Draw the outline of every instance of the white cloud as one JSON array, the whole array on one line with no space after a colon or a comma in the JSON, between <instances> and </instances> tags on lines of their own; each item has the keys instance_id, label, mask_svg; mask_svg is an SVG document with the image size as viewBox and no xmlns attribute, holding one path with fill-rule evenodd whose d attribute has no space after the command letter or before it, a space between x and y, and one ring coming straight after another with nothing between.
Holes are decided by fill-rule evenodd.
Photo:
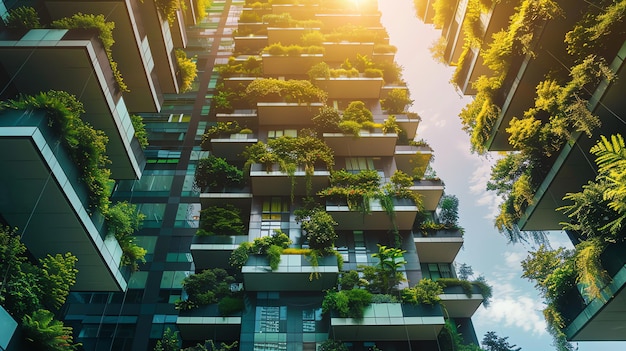
<instances>
[{"instance_id":1,"label":"white cloud","mask_svg":"<svg viewBox=\"0 0 626 351\"><path fill-rule=\"evenodd\" d=\"M502 326L509 327L514 327L535 335L542 335L546 334L546 324L541 311L546 307L539 300L526 295L515 295L516 290L511 284L503 284L500 286L494 286L494 296L488 308L482 308L477 311L473 318L477 326L484 330L499 330Z\"/></svg>"},{"instance_id":2,"label":"white cloud","mask_svg":"<svg viewBox=\"0 0 626 351\"><path fill-rule=\"evenodd\" d=\"M501 200L494 191L487 191L486 186L490 178L492 164L489 160L483 159L479 159L476 166L473 171L469 180L469 187L470 193L475 195L475 201L477 206L485 206L489 209L486 212L485 218L492 220L496 217L499 211L499 207Z\"/></svg>"}]
</instances>

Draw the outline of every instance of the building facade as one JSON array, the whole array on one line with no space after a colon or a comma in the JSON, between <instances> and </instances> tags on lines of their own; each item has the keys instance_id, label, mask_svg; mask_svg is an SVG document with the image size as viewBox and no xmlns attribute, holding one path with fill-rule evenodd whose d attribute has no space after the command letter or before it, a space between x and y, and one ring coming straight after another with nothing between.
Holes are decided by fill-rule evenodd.
<instances>
[{"instance_id":1,"label":"building facade","mask_svg":"<svg viewBox=\"0 0 626 351\"><path fill-rule=\"evenodd\" d=\"M437 210L445 189L442 180L428 175L432 149L416 139L420 117L408 111L411 102L375 1L300 1L246 2L233 0L168 2L124 0L62 1L53 0L28 3L38 14L40 25L23 26L7 20L0 39L0 97L3 101L50 91L65 91L83 104L81 119L108 137L106 156L110 162L109 202L99 215L59 132L49 126L50 109L35 105L1 110L0 141L5 144L2 161L12 171L2 172L2 224L24 229L20 235L33 258L70 251L78 257L76 283L57 317L73 328L74 338L84 350L152 350L168 331L175 331L180 348L211 340L230 344L237 341L239 350L316 350L334 339L352 350L442 350L453 346L452 333L459 333L464 343L478 343L470 318L490 292L485 283L458 280L453 261L463 243L463 232L456 222L439 222ZM106 209L128 201L144 220L129 242L145 250L144 261L129 265L125 241L111 234ZM21 350L19 327L3 314L9 330L18 330L12 338L0 338L7 350ZM110 43L97 16L115 24ZM4 1L5 19L21 5ZM197 77L189 77L185 64L191 62L197 67ZM77 12L92 17L69 21ZM149 144L142 146L142 124Z\"/></svg>"},{"instance_id":2,"label":"building facade","mask_svg":"<svg viewBox=\"0 0 626 351\"><path fill-rule=\"evenodd\" d=\"M512 178L492 175L492 182L509 185L500 188L506 200L495 224L513 239L528 236L523 233L565 229L576 247L573 254L578 260L584 247L591 245L601 253L592 263L598 268L595 281L581 281L583 269L578 265L564 285L559 287L557 297L551 297L562 320L555 330L570 341L601 340L624 340L624 335L618 331L626 321L623 317L623 272L624 255L619 253L624 238L621 230L610 231L604 224L618 214L606 204L605 189L586 207L569 194L590 195L593 185L607 180L596 160L598 153L590 151L602 138L624 133L622 93L623 89L623 69L626 33L619 13L623 7L622 2L603 2L585 3L561 1L492 1L416 1L419 16L426 22L442 28L439 54L441 59L456 68L452 81L465 94L476 97L459 115L471 136L473 150L483 153L489 151L516 151L505 158L520 165L509 169ZM609 242L593 241L609 231L615 237ZM598 288L597 293L590 293L589 285Z\"/></svg>"}]
</instances>

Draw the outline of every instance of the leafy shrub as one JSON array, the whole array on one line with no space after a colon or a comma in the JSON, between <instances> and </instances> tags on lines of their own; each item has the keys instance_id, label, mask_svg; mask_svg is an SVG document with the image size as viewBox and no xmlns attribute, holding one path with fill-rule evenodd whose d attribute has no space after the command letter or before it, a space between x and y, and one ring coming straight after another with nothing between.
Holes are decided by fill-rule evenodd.
<instances>
[{"instance_id":1,"label":"leafy shrub","mask_svg":"<svg viewBox=\"0 0 626 351\"><path fill-rule=\"evenodd\" d=\"M9 10L7 15L4 21L7 27L7 28L11 28L32 29L41 28L40 20L38 12L32 7L26 6L21 6Z\"/></svg>"},{"instance_id":2,"label":"leafy shrub","mask_svg":"<svg viewBox=\"0 0 626 351\"><path fill-rule=\"evenodd\" d=\"M215 189L242 184L243 177L243 171L235 166L228 163L225 159L210 155L206 158L200 159L196 168L195 179L196 185L202 190L208 187Z\"/></svg>"},{"instance_id":3,"label":"leafy shrub","mask_svg":"<svg viewBox=\"0 0 626 351\"><path fill-rule=\"evenodd\" d=\"M231 315L236 312L242 311L245 307L243 299L239 297L226 296L221 299L218 303L218 308L221 316L227 316Z\"/></svg>"},{"instance_id":4,"label":"leafy shrub","mask_svg":"<svg viewBox=\"0 0 626 351\"><path fill-rule=\"evenodd\" d=\"M240 235L244 234L244 224L241 215L240 210L231 204L225 204L222 206L211 206L200 211L200 219L199 228L195 235L201 236L220 235Z\"/></svg>"},{"instance_id":5,"label":"leafy shrub","mask_svg":"<svg viewBox=\"0 0 626 351\"><path fill-rule=\"evenodd\" d=\"M176 49L175 52L176 60L180 77L181 84L180 91L182 93L190 91L192 89L193 81L196 79L198 70L197 71L197 66L193 58L188 58L185 52L181 49Z\"/></svg>"}]
</instances>

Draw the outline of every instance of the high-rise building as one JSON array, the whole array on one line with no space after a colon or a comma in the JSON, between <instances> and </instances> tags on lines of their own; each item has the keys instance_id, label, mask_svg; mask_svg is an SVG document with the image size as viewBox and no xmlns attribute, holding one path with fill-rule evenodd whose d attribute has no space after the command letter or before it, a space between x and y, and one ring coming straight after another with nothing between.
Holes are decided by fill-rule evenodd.
<instances>
[{"instance_id":1,"label":"high-rise building","mask_svg":"<svg viewBox=\"0 0 626 351\"><path fill-rule=\"evenodd\" d=\"M238 344L238 350L316 350L334 340L351 350L449 350L458 342L479 344L470 318L491 292L482 280L457 279L454 260L465 239L457 221L455 197L439 207L445 184L428 170L433 150L416 136L420 117L408 111L411 101L387 34L381 23L376 1L212 1L92 0L82 1L45 0L26 3L3 1L5 25L0 31L0 100L14 100L0 110L1 173L0 222L16 229L33 259L70 251L78 257L76 284L56 316L72 329L83 350L151 350L172 330L180 348L210 341ZM98 184L78 161L90 144L72 140L71 128L56 126L64 118L79 118L108 138L106 154L94 168L110 170L110 179ZM133 237L113 235L109 208L128 201L144 219ZM0 349L19 350L21 316L0 313ZM144 127L149 145L142 145ZM83 104L81 112L70 96Z\"/></svg>"},{"instance_id":2,"label":"high-rise building","mask_svg":"<svg viewBox=\"0 0 626 351\"><path fill-rule=\"evenodd\" d=\"M456 67L452 80L459 90L476 98L460 113L464 126L471 136L474 151L516 151L505 158L509 168L502 162L491 180L506 198L496 224L514 240L528 236L525 232L565 229L576 247L571 258L555 263L563 277L541 276L539 283L558 280L548 293L550 324L557 333L571 341L600 340L625 340L625 335L619 331L624 327L624 278L623 230L606 225L621 214L606 195L615 178L604 178L596 162L598 151L590 151L605 135L610 141L611 135L622 134L626 130L623 117L624 55L626 48L626 34L622 17L624 2L603 1L585 2L557 1L416 1L419 17L443 30L436 57ZM595 278L586 278L582 262L594 269ZM599 253L592 258L584 258L585 250ZM599 239L608 233L613 237L609 240ZM581 193L577 199L571 193ZM589 201L591 194L598 195Z\"/></svg>"}]
</instances>

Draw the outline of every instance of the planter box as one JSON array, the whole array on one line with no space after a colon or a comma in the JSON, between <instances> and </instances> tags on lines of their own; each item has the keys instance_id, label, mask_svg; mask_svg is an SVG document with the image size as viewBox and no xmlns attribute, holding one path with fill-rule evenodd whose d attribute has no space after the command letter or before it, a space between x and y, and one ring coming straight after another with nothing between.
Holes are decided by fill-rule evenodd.
<instances>
[{"instance_id":1,"label":"planter box","mask_svg":"<svg viewBox=\"0 0 626 351\"><path fill-rule=\"evenodd\" d=\"M325 55L319 54L304 54L297 56L262 54L263 66L263 71L265 75L272 76L278 76L301 75L306 76L311 67L323 61Z\"/></svg>"},{"instance_id":2,"label":"planter box","mask_svg":"<svg viewBox=\"0 0 626 351\"><path fill-rule=\"evenodd\" d=\"M331 317L331 326L335 339L360 341L375 340L385 341L416 340L435 340L445 323L443 316L443 311L440 305L413 305L397 303L381 303L371 305L366 308L362 319Z\"/></svg>"},{"instance_id":3,"label":"planter box","mask_svg":"<svg viewBox=\"0 0 626 351\"><path fill-rule=\"evenodd\" d=\"M389 230L393 227L390 219L386 212L382 207L377 199L370 200L370 212L365 214L358 211L350 210L346 202L339 202L327 201L326 206L326 211L339 223L336 230ZM394 210L396 218L396 224L399 230L408 230L412 228L416 215L419 210L411 200L405 199L399 199L404 201L394 204Z\"/></svg>"},{"instance_id":4,"label":"planter box","mask_svg":"<svg viewBox=\"0 0 626 351\"><path fill-rule=\"evenodd\" d=\"M266 256L256 255L250 257L248 261L242 268L242 272L244 279L244 286L246 291L321 291L326 289L330 289L336 286L339 273L336 256L332 256L318 257L318 267L312 266L310 260L305 255L281 255L281 261L277 269L272 271ZM312 275L319 274L317 278Z\"/></svg>"},{"instance_id":5,"label":"planter box","mask_svg":"<svg viewBox=\"0 0 626 351\"><path fill-rule=\"evenodd\" d=\"M176 324L180 332L181 336L184 340L205 340L214 338L215 335L220 335L219 340L238 340L241 332L241 312L232 316L220 316L217 304L213 304L189 310L180 311L176 320Z\"/></svg>"}]
</instances>

